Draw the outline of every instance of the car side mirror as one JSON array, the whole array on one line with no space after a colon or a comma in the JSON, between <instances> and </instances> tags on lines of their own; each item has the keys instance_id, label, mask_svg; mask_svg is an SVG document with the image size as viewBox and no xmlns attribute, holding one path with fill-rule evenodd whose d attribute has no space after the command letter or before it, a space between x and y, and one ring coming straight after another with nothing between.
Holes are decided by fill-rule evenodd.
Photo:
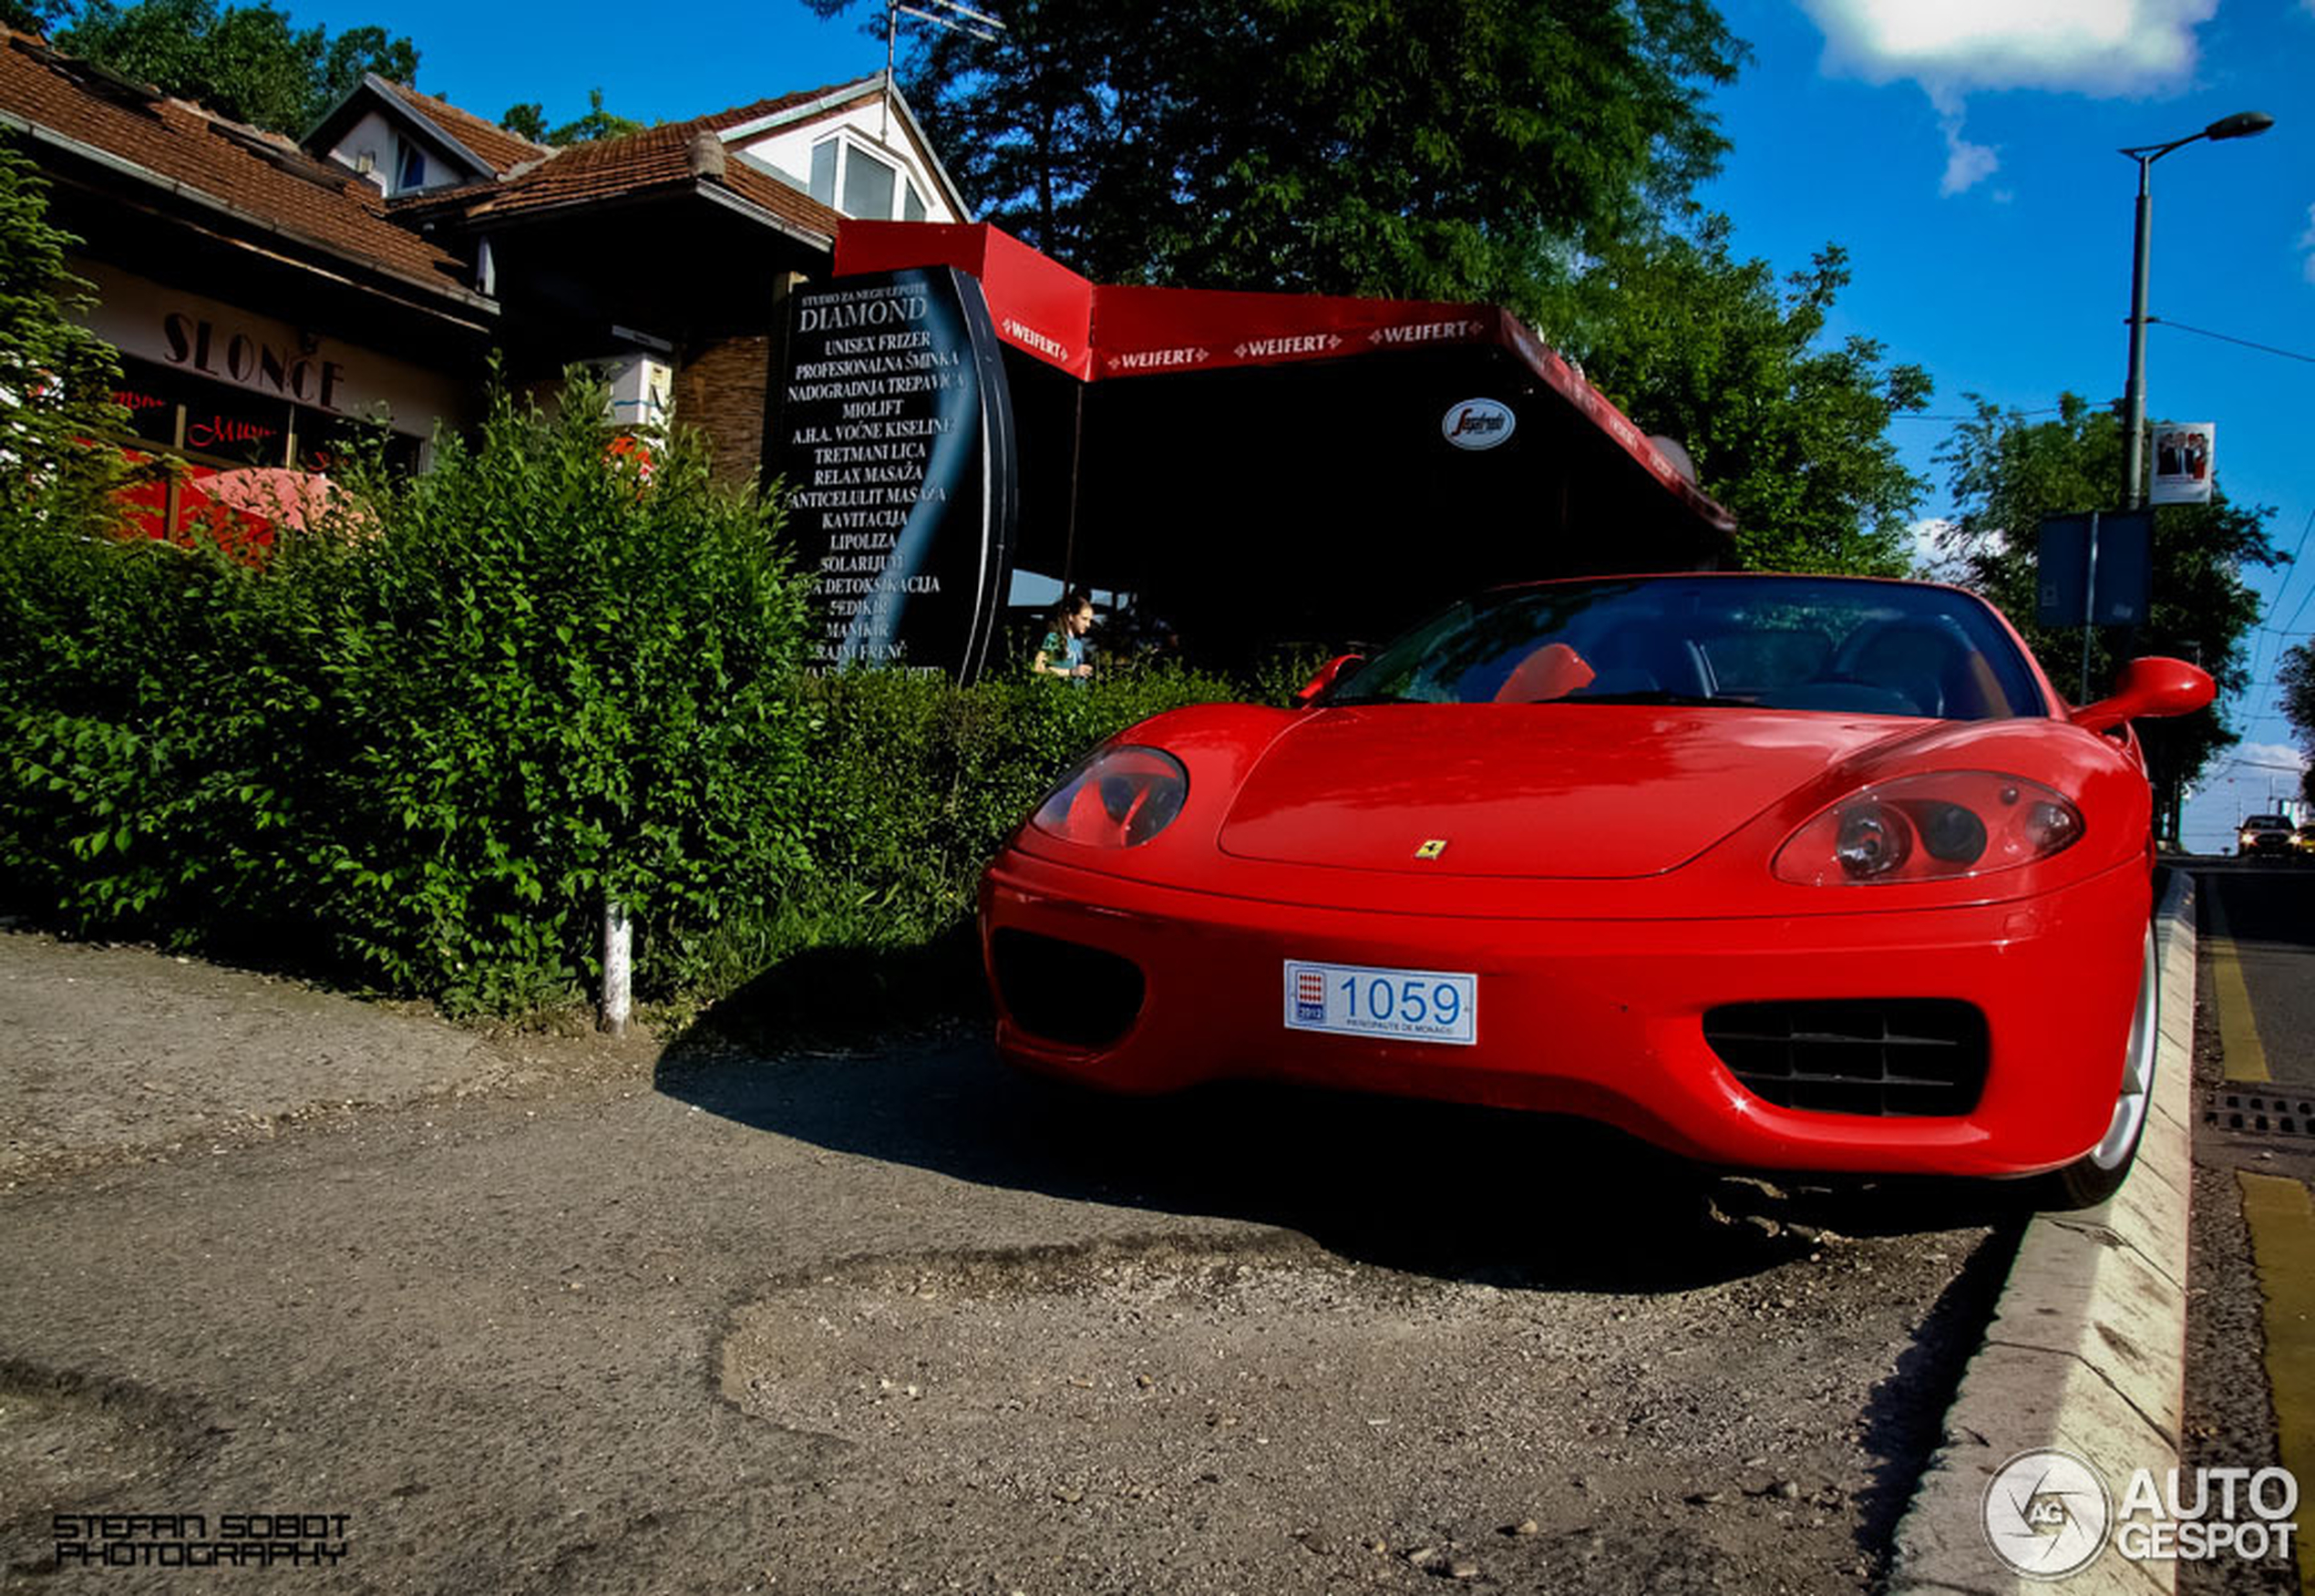
<instances>
[{"instance_id":1,"label":"car side mirror","mask_svg":"<svg viewBox=\"0 0 2315 1596\"><path fill-rule=\"evenodd\" d=\"M1296 708L1306 707L1339 682L1349 679L1366 664L1364 656L1353 654L1344 654L1329 660L1308 683L1292 695L1291 702Z\"/></svg>"},{"instance_id":2,"label":"car side mirror","mask_svg":"<svg viewBox=\"0 0 2315 1596\"><path fill-rule=\"evenodd\" d=\"M2187 715L2210 704L2215 696L2215 683L2206 671L2188 662L2161 655L2134 659L2123 669L2111 696L2073 711L2072 723L2100 733L2130 720Z\"/></svg>"}]
</instances>

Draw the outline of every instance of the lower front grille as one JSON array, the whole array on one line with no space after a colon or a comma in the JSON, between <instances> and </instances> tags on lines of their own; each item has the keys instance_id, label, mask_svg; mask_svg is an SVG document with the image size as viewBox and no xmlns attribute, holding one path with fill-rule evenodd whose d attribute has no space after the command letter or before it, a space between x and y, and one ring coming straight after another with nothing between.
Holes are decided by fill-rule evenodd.
<instances>
[{"instance_id":1,"label":"lower front grille","mask_svg":"<svg viewBox=\"0 0 2315 1596\"><path fill-rule=\"evenodd\" d=\"M1012 928L999 928L992 936L992 958L1000 998L1015 1025L1035 1035L1070 1047L1104 1047L1123 1036L1137 1016L1146 993L1143 973L1133 962L1102 950Z\"/></svg>"},{"instance_id":2,"label":"lower front grille","mask_svg":"<svg viewBox=\"0 0 2315 1596\"><path fill-rule=\"evenodd\" d=\"M1980 1100L1988 1067L1989 1040L1985 1017L1973 1005L1955 1000L1896 999L1756 1003L1719 1006L1704 1014L1704 1036L1713 1051L1747 1090L1779 1107L1878 1117L1947 1117L1969 1113Z\"/></svg>"}]
</instances>

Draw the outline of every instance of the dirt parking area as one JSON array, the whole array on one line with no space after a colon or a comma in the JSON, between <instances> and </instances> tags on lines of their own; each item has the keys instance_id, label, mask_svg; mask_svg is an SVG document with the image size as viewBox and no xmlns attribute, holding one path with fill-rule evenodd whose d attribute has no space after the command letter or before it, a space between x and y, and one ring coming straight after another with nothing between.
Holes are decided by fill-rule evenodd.
<instances>
[{"instance_id":1,"label":"dirt parking area","mask_svg":"<svg viewBox=\"0 0 2315 1596\"><path fill-rule=\"evenodd\" d=\"M0 935L1 1133L0 1562L11 1589L175 1589L206 1576L167 1565L166 1545L246 1548L254 1515L311 1553L283 1589L1293 1593L1343 1590L1867 1591L2008 1258L2011 1231L1939 1190L1785 1187L1690 1170L1580 1127L1393 1103L1240 1089L1147 1105L1058 1099L1003 1073L964 1025L826 1046L493 1040L255 975Z\"/></svg>"}]
</instances>

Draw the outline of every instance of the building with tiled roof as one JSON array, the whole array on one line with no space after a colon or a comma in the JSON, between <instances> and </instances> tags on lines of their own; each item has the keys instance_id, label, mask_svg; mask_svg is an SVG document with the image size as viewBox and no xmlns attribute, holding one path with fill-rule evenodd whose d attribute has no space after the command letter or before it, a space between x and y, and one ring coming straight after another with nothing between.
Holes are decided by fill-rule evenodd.
<instances>
[{"instance_id":1,"label":"building with tiled roof","mask_svg":"<svg viewBox=\"0 0 2315 1596\"><path fill-rule=\"evenodd\" d=\"M307 133L304 143L317 149L324 149L342 163L361 169L361 160L338 148L350 142L365 110L365 89L388 96L411 120L456 154L490 174L501 177L552 154L552 147L536 143L410 86L366 74L361 86ZM333 128L344 126L345 136L333 138Z\"/></svg>"},{"instance_id":2,"label":"building with tiled roof","mask_svg":"<svg viewBox=\"0 0 2315 1596\"><path fill-rule=\"evenodd\" d=\"M582 362L608 377L615 422L698 427L728 477L784 475L788 536L828 604L825 661L888 661L972 675L988 656L1006 604L1037 606L1076 586L1139 599L1149 631L1215 655L1258 644L1386 635L1424 607L1495 580L1717 560L1733 522L1679 464L1514 317L1494 306L1096 285L972 219L907 104L880 74L562 149L538 145L406 85L369 76L297 141L240 125L0 29L0 132L31 150L49 177L55 220L84 241L72 264L101 295L90 323L123 352L131 449L187 463L135 507L170 534L202 507L304 502L362 423L384 423L389 456L421 470L433 437L474 419L493 373L541 391ZM1400 582L1376 586L1411 524L1458 527ZM1302 529L1325 527L1331 556L1313 567Z\"/></svg>"},{"instance_id":3,"label":"building with tiled roof","mask_svg":"<svg viewBox=\"0 0 2315 1596\"><path fill-rule=\"evenodd\" d=\"M474 418L495 353L517 384L550 384L573 361L603 368L623 421L681 419L709 431L721 469L742 477L761 468L774 354L790 286L828 273L836 233L847 215L960 221L968 211L904 101L879 75L565 149L540 145L407 85L369 75L299 141L240 124L55 50L36 36L0 29L0 134L34 156L49 181L52 218L83 241L72 264L100 295L90 322L122 351L137 447L181 455L195 476L256 468L323 467L359 422L384 421L402 458L421 466L436 429Z\"/></svg>"}]
</instances>

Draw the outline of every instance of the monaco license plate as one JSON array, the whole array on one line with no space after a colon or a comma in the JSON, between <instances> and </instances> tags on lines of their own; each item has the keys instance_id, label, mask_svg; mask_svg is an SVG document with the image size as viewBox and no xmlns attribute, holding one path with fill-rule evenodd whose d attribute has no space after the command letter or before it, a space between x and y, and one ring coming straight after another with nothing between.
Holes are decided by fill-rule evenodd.
<instances>
[{"instance_id":1,"label":"monaco license plate","mask_svg":"<svg viewBox=\"0 0 2315 1596\"><path fill-rule=\"evenodd\" d=\"M1461 1045L1476 1045L1476 973L1339 964L1287 959L1284 963L1284 1022L1286 1028Z\"/></svg>"}]
</instances>

